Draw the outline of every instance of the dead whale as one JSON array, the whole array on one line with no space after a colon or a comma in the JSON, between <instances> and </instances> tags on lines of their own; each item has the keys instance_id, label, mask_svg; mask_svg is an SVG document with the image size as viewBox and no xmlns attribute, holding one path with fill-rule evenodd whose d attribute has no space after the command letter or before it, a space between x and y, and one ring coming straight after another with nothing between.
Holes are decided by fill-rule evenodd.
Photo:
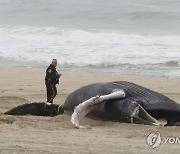
<instances>
[{"instance_id":1,"label":"dead whale","mask_svg":"<svg viewBox=\"0 0 180 154\"><path fill-rule=\"evenodd\" d=\"M180 104L179 104L167 97L157 92L148 89L139 85L125 81L116 81L118 82L101 83L97 83L85 86L75 91L68 96L63 106L64 110L72 112L75 111L72 117L72 121L76 127L79 122L86 114L91 117L99 119L108 120L119 121L121 122L132 123L150 125L162 125L158 121L159 119L163 119L167 121L166 126L172 126L177 125L180 120ZM119 91L120 93L115 96L108 95L114 93ZM106 98L100 98L106 95L110 96Z\"/></svg>"},{"instance_id":2,"label":"dead whale","mask_svg":"<svg viewBox=\"0 0 180 154\"><path fill-rule=\"evenodd\" d=\"M85 86L78 89L71 93L67 98L64 104L61 106L55 104L43 103L34 103L26 104L16 107L5 113L5 114L16 115L23 115L28 114L42 116L55 116L59 114L63 114L65 110L72 113L72 122L76 127L80 127L79 123L82 118L87 115L87 116L98 119L107 120L118 121L128 123L132 123L150 125L161 125L158 120L163 119L167 121L166 126L173 126L177 125L180 121L180 104L179 104L167 97L159 93L133 83L125 81L116 81L118 82L97 83Z\"/></svg>"}]
</instances>

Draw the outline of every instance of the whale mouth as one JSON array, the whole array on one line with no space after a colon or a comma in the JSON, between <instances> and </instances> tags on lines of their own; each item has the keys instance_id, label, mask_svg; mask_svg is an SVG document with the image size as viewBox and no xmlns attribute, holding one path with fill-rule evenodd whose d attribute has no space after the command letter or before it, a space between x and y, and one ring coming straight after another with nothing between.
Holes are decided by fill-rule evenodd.
<instances>
[{"instance_id":1,"label":"whale mouth","mask_svg":"<svg viewBox=\"0 0 180 154\"><path fill-rule=\"evenodd\" d=\"M139 103L138 105L134 110L134 111L131 115L131 123L135 123L149 125L159 126L163 126L163 124L151 116Z\"/></svg>"}]
</instances>

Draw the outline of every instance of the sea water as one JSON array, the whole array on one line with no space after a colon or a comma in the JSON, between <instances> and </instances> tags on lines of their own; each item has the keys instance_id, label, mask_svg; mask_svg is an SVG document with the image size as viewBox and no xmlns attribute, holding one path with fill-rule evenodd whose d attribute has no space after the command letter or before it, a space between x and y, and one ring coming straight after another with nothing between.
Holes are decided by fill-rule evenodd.
<instances>
[{"instance_id":1,"label":"sea water","mask_svg":"<svg viewBox=\"0 0 180 154\"><path fill-rule=\"evenodd\" d=\"M158 76L165 77L180 78L180 1L178 0L0 0L0 65L20 66L29 67L45 67L50 63L52 58L57 58L59 62L59 69L63 71L71 71L102 72L128 74L133 74L149 76Z\"/></svg>"}]
</instances>

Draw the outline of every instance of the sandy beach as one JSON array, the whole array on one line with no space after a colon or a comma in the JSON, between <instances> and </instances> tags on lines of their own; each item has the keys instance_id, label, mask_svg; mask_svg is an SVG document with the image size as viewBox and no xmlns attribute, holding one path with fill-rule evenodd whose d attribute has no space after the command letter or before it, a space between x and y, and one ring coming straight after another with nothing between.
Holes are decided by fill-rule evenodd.
<instances>
[{"instance_id":1,"label":"sandy beach","mask_svg":"<svg viewBox=\"0 0 180 154\"><path fill-rule=\"evenodd\" d=\"M180 137L180 131L179 127L158 127L114 122L94 120L87 118L83 119L83 125L89 126L92 129L75 129L70 122L70 116L65 114L54 117L19 116L12 116L0 115L0 154L44 154L79 153L106 154L115 153L130 153L128 154L137 153L178 153L179 151L180 144L167 144L163 143L155 149L150 149L146 143L146 139L149 134L153 132L160 132L162 137ZM44 83L44 79L45 69L38 69L15 67L8 67L0 66L0 112L2 113L20 104L31 102L46 101L46 91ZM67 96L69 94L76 89L84 85L97 82L104 82L109 81L124 80L136 83L161 93L171 98L177 102L180 102L180 79L157 78L147 77L130 76L115 74L98 74L90 73L68 72L62 72L63 75L58 86L58 94L54 102L57 104L63 103Z\"/></svg>"}]
</instances>

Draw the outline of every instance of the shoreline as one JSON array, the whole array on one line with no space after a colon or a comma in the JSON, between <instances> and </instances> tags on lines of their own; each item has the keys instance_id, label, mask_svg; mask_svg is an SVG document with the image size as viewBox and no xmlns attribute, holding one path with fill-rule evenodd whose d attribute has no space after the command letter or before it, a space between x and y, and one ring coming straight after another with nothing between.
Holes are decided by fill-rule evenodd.
<instances>
[{"instance_id":1,"label":"shoreline","mask_svg":"<svg viewBox=\"0 0 180 154\"><path fill-rule=\"evenodd\" d=\"M114 75L129 76L143 77L152 78L156 78L171 79L180 79L180 78L176 77L159 76L157 75L153 76L147 75L138 74L140 75L135 74L131 74L118 72L102 72L104 71L100 72L92 71L76 70L78 71L72 70L68 70L62 69L61 71L66 73L68 72L73 73L77 72L79 73L92 74L90 73L95 74L107 74L105 75L109 74ZM26 69L43 70L47 68L49 64L48 64L45 66L35 67L37 66L29 66L13 65L15 66L11 65L0 64L0 68L22 68ZM58 69L58 68L61 66L57 67L57 71Z\"/></svg>"},{"instance_id":2,"label":"shoreline","mask_svg":"<svg viewBox=\"0 0 180 154\"><path fill-rule=\"evenodd\" d=\"M91 74L89 73L96 74L107 74L105 75L110 74L115 75L130 76L145 77L154 78L158 78L173 79L180 79L180 77L176 76L178 77L170 77L169 75L169 77L165 75L159 76L161 75L154 75L144 74L146 75L141 74L133 73L135 74L131 73L133 74L129 73L130 74L121 72L108 71L110 72L103 71L97 72L97 70L87 70L87 71L82 69L82 70L78 68L77 67L77 71L73 70L76 68L70 69L64 68L60 70L63 72L69 72L73 73L77 72L80 73L84 73ZM36 67L38 66L33 65L35 66L30 66L14 65L12 63L12 65L8 63L9 64L1 64L0 67L13 68L19 68L34 69L38 69L40 70L45 69L47 68L49 64L42 66ZM58 71L58 68L57 69Z\"/></svg>"},{"instance_id":3,"label":"shoreline","mask_svg":"<svg viewBox=\"0 0 180 154\"><path fill-rule=\"evenodd\" d=\"M101 72L97 73L93 72L86 72L62 71L63 76L60 79L60 85L56 86L59 87L59 92L62 94L68 94L74 90L88 84L100 82L107 82L124 80L125 81L133 82L140 85L145 86L145 87L156 91L165 94L176 93L180 93L179 88L180 91L180 79L176 78L156 77L143 76L131 75L126 75L118 73L107 73ZM1 79L8 80L5 82L1 82L0 92L0 96L7 95L12 95L16 94L16 90L11 93L2 92L4 87L5 91L12 88L16 86L17 90L21 91L28 90L26 91L31 90L30 86L33 86L35 90L36 88L36 93L43 94L45 91L44 79L46 67L45 69L41 68L31 68L15 66L14 67L8 66L0 66L0 68L3 72L0 76ZM14 83L15 85L12 84ZM11 86L10 88L8 87Z\"/></svg>"}]
</instances>

